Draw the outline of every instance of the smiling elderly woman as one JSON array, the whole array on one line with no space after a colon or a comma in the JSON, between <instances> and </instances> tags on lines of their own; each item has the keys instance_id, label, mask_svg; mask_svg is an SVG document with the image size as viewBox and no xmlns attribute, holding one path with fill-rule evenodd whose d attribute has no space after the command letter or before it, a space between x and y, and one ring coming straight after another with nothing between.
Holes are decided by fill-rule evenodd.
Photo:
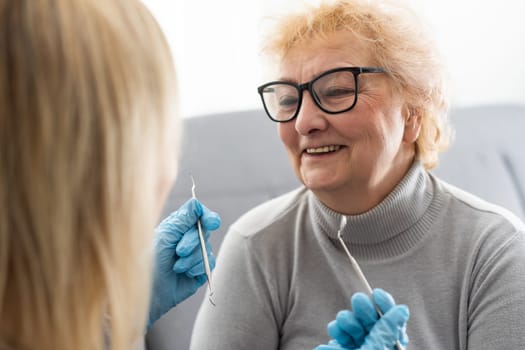
<instances>
[{"instance_id":1,"label":"smiling elderly woman","mask_svg":"<svg viewBox=\"0 0 525 350\"><path fill-rule=\"evenodd\" d=\"M258 90L269 118L275 122L295 173L304 186L253 209L232 226L221 248L214 277L217 307L204 303L197 319L192 342L192 350L217 349L310 349L328 340L324 326L347 304L350 296L366 289L350 264L337 235L342 215L348 222L342 230L342 238L372 285L386 290L410 309L411 319L406 327L411 349L525 349L525 307L525 253L524 225L510 213L443 182L428 171L437 164L438 153L448 145L447 102L439 57L423 26L410 10L380 1L339 0L283 18L266 45L266 52L276 59L276 73L271 82L261 85ZM373 311L369 324L355 309L341 313L328 329L334 339L325 349L359 349L373 337L374 322L383 319ZM393 348L409 341L402 334L377 348ZM361 335L356 335L347 322L354 315L362 324Z\"/></svg>"}]
</instances>

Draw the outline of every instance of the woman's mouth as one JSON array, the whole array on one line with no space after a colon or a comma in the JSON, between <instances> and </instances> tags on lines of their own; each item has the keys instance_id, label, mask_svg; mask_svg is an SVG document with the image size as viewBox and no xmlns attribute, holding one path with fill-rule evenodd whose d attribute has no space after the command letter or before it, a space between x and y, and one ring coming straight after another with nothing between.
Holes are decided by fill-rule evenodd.
<instances>
[{"instance_id":1,"label":"woman's mouth","mask_svg":"<svg viewBox=\"0 0 525 350\"><path fill-rule=\"evenodd\" d=\"M308 154L323 154L335 152L339 150L343 146L339 145L328 145L326 146L317 147L313 148L308 148L304 151Z\"/></svg>"}]
</instances>

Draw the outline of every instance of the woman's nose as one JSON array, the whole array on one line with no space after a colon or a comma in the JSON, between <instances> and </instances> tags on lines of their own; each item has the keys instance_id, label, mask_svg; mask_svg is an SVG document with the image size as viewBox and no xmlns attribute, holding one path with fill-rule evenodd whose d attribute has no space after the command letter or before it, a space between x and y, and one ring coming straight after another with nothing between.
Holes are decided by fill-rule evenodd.
<instances>
[{"instance_id":1,"label":"woman's nose","mask_svg":"<svg viewBox=\"0 0 525 350\"><path fill-rule=\"evenodd\" d=\"M313 99L313 97L308 91L304 91L302 98L302 102L295 121L295 128L298 133L302 135L308 135L320 130L324 130L327 126L327 121L324 112L318 107Z\"/></svg>"}]
</instances>

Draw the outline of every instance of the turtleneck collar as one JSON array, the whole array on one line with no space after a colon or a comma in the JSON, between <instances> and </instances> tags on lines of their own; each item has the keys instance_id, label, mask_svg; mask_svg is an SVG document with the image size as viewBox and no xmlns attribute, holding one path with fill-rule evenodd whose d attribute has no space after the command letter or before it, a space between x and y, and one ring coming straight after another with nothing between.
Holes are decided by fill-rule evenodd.
<instances>
[{"instance_id":1,"label":"turtleneck collar","mask_svg":"<svg viewBox=\"0 0 525 350\"><path fill-rule=\"evenodd\" d=\"M385 199L372 209L362 214L347 216L347 224L342 233L343 239L348 242L354 254L371 258L386 257L399 254L405 251L411 246L418 242L427 231L433 217L425 217L426 213L437 213L437 208L431 208L434 196L434 190L430 176L420 163L416 161L401 181ZM311 191L308 196L312 207L312 217L314 228L333 239L337 239L337 233L342 215L330 209L320 202Z\"/></svg>"}]
</instances>

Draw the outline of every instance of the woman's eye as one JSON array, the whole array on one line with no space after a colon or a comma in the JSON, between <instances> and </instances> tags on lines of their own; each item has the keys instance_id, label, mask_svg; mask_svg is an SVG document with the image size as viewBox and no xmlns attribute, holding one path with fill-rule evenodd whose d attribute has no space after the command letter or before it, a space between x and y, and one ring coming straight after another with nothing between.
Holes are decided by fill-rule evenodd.
<instances>
[{"instance_id":1,"label":"woman's eye","mask_svg":"<svg viewBox=\"0 0 525 350\"><path fill-rule=\"evenodd\" d=\"M281 97L279 101L279 106L285 108L287 108L296 106L298 101L297 97L293 96L284 96L286 97Z\"/></svg>"},{"instance_id":2,"label":"woman's eye","mask_svg":"<svg viewBox=\"0 0 525 350\"><path fill-rule=\"evenodd\" d=\"M353 96L355 93L355 89L353 88L339 87L335 87L324 90L322 95L327 98L331 98L344 97Z\"/></svg>"}]
</instances>

